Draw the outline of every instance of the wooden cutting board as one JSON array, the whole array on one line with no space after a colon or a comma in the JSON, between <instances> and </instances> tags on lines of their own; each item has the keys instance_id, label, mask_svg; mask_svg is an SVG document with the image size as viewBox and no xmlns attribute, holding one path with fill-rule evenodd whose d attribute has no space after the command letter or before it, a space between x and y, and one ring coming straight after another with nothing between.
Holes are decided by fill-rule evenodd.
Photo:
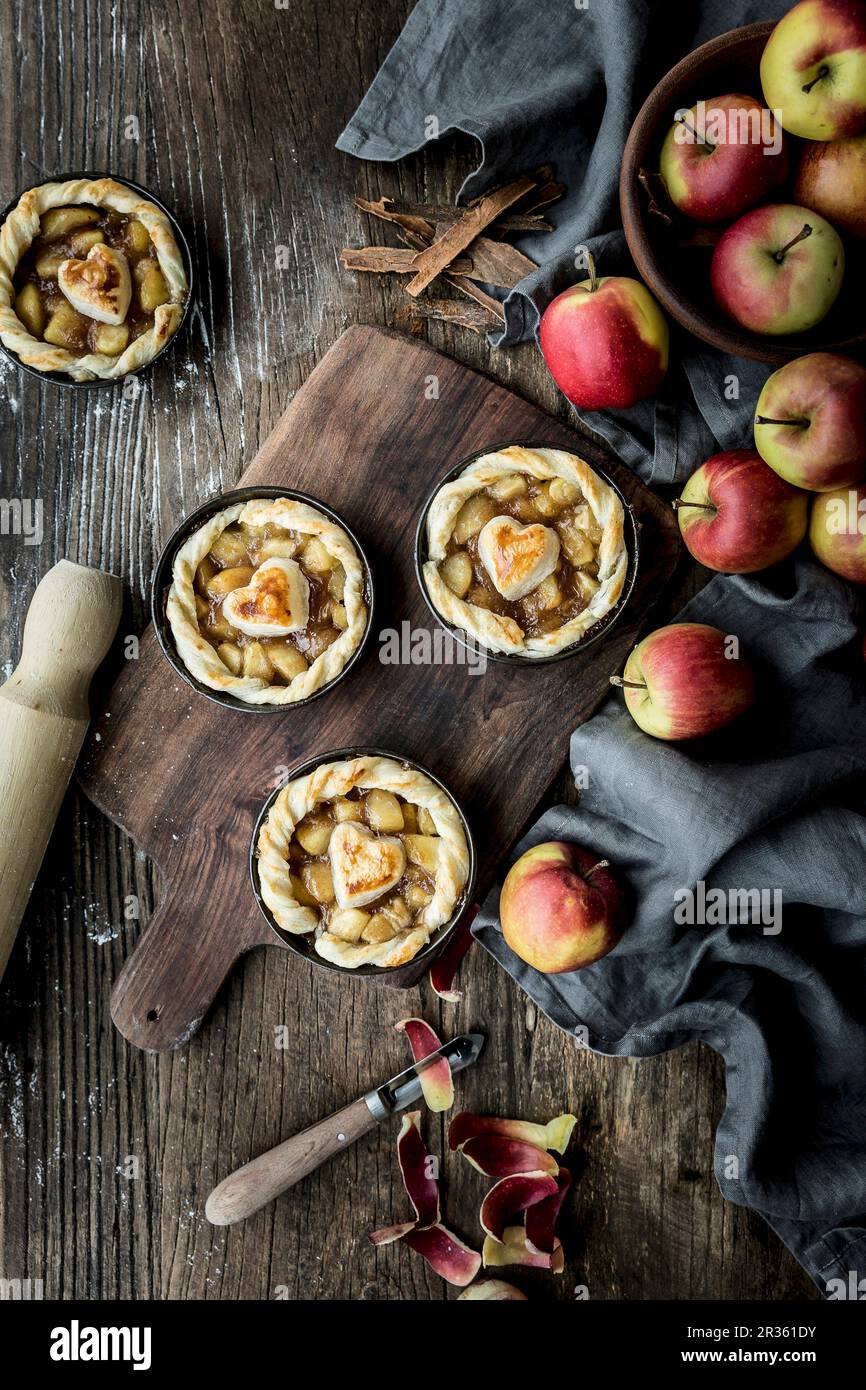
<instances>
[{"instance_id":1,"label":"wooden cutting board","mask_svg":"<svg viewBox=\"0 0 866 1390\"><path fill-rule=\"evenodd\" d=\"M290 766L311 755L356 743L380 746L417 759L444 780L464 806L476 836L479 859L478 893L485 892L496 863L515 841L567 757L569 733L596 709L676 563L680 543L673 513L610 454L508 391L414 339L372 327L354 327L346 332L313 372L239 483L282 485L315 494L342 513L370 554L377 605L369 645L343 684L306 707L262 716L221 708L180 681L147 629L138 661L127 662L93 726L79 777L89 797L154 859L164 878L163 899L113 988L112 1017L125 1038L144 1049L162 1051L184 1044L200 1025L228 972L240 956L257 944L281 945L259 912L247 874L251 829L262 803ZM381 664L379 632L407 620L416 628L435 628L414 574L414 536L418 513L433 484L447 468L475 451L515 440L571 448L609 471L634 508L642 532L639 580L626 611L611 632L574 659L526 670L490 661L484 675L471 674L467 667ZM287 969L315 968L291 953Z\"/></svg>"}]
</instances>

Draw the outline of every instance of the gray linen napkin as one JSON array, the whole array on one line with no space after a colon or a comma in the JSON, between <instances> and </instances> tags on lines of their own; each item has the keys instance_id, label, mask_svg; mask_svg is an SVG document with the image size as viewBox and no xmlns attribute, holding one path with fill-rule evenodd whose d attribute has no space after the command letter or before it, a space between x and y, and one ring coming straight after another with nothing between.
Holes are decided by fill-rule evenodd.
<instances>
[{"instance_id":1,"label":"gray linen napkin","mask_svg":"<svg viewBox=\"0 0 866 1390\"><path fill-rule=\"evenodd\" d=\"M544 977L519 960L506 945L498 923L499 879L474 924L475 934L554 1022L605 1055L650 1056L699 1037L720 1052L726 1060L727 1106L716 1135L715 1170L723 1195L762 1213L825 1292L831 1279L866 1276L866 779L866 684L852 589L808 559L754 577L716 578L679 616L738 634L758 671L760 696L753 711L710 740L669 746L640 732L617 693L571 739L571 768L587 768L588 782L577 807L548 810L513 854L549 839L572 839L617 864L636 900L633 922L613 954L580 972ZM677 890L701 891L759 888L781 894L781 930L768 895L761 922L731 902L733 921L690 925L676 922Z\"/></svg>"},{"instance_id":2,"label":"gray linen napkin","mask_svg":"<svg viewBox=\"0 0 866 1390\"><path fill-rule=\"evenodd\" d=\"M710 0L671 8L666 0L591 0L584 6L565 0L420 0L358 109L337 141L339 149L365 159L393 161L421 148L432 136L460 131L479 138L483 160L460 190L464 200L542 163L553 161L568 195L547 214L556 231L524 238L519 245L540 267L507 296L505 344L533 336L549 298L580 276L574 268L575 248L588 244L604 273L634 274L621 234L617 189L622 152L633 116L653 85L679 58L717 34L757 20L775 18L790 7L789 0ZM660 397L623 412L582 415L646 481L663 484L681 480L718 448L741 447L750 440L755 401L769 371L764 365L701 350L695 341L676 330L672 344L672 366ZM739 380L739 400L727 400L724 382L733 375Z\"/></svg>"}]
</instances>

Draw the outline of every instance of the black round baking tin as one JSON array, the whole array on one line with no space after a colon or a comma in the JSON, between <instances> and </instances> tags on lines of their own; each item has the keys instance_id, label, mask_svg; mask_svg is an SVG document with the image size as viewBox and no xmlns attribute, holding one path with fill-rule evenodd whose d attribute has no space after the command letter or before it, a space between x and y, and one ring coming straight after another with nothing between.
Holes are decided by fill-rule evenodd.
<instances>
[{"instance_id":1,"label":"black round baking tin","mask_svg":"<svg viewBox=\"0 0 866 1390\"><path fill-rule=\"evenodd\" d=\"M374 596L371 565L363 547L350 526L341 515L312 495L286 488L262 486L236 489L213 497L192 512L175 530L162 550L155 569L151 587L151 616L160 647L177 674L198 693L221 706L252 715L285 714L304 707L333 690L348 674L361 655L372 629ZM187 668L177 652L166 611L167 598L172 583L174 558L181 545L215 513L233 505L261 498L269 499L286 498L307 504L321 512L346 532L360 559L365 573L364 598L367 609L367 622L360 642L340 672L329 682L302 700L281 704L250 704L230 694L213 690L195 677Z\"/></svg>"},{"instance_id":2,"label":"black round baking tin","mask_svg":"<svg viewBox=\"0 0 866 1390\"><path fill-rule=\"evenodd\" d=\"M628 558L627 571L622 593L616 605L577 641L562 651L546 656L532 658L510 653L495 652L468 634L461 628L450 623L439 613L429 596L423 575L423 566L429 558L426 541L426 523L431 504L442 487L455 479L478 458L511 447L534 449L552 448L565 452L574 452L561 444L510 440L506 443L492 444L476 451L453 466L439 479L424 503L415 535L415 569L418 585L427 606L437 623L467 650L484 653L489 660L523 669L543 666L578 656L594 643L605 637L624 612L635 586L638 574L640 545L639 526L632 507L617 483L603 467L595 463L589 465L611 488L620 499L624 512L624 535Z\"/></svg>"},{"instance_id":3,"label":"black round baking tin","mask_svg":"<svg viewBox=\"0 0 866 1390\"><path fill-rule=\"evenodd\" d=\"M409 987L418 981L441 950L459 923L467 907L472 903L477 871L477 853L471 828L464 810L445 783L416 760L381 748L358 746L338 749L314 756L295 766L279 786L271 792L258 815L250 843L249 868L253 892L260 910L280 943L318 967L344 975L383 979L392 984ZM469 872L466 883L451 918L437 930L426 945L409 961L401 965L387 967L371 965L348 968L326 960L315 952L314 933L294 934L281 929L263 899L259 877L257 846L260 832L273 804L286 784L307 775L323 764L365 756L387 758L420 772L441 789L455 807L460 817L469 851Z\"/></svg>"},{"instance_id":4,"label":"black round baking tin","mask_svg":"<svg viewBox=\"0 0 866 1390\"><path fill-rule=\"evenodd\" d=\"M104 172L75 171L45 177L23 189L7 204L0 215L1 226L26 191L44 184L64 182L75 179L111 179L131 189L158 207L168 218L183 259L188 288L181 319L174 333L150 361L119 377L75 381L65 373L44 371L26 364L0 341L0 352L22 371L43 381L47 381L68 389L118 387L131 377L137 377L147 371L172 348L185 325L192 300L194 278L192 260L187 238L170 208L158 197L146 188L127 178Z\"/></svg>"}]
</instances>

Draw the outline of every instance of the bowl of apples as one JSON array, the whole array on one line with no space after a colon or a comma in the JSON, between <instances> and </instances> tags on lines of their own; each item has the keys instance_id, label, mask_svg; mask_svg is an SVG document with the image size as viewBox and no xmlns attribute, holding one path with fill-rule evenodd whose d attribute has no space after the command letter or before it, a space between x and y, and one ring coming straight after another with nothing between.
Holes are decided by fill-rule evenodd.
<instances>
[{"instance_id":1,"label":"bowl of apples","mask_svg":"<svg viewBox=\"0 0 866 1390\"><path fill-rule=\"evenodd\" d=\"M669 71L643 104L627 139L620 179L622 217L629 249L642 277L670 316L705 342L729 353L781 365L805 353L850 351L866 344L866 317L862 311L866 282L866 0L801 0L777 23L758 23L721 35L700 47Z\"/></svg>"}]
</instances>

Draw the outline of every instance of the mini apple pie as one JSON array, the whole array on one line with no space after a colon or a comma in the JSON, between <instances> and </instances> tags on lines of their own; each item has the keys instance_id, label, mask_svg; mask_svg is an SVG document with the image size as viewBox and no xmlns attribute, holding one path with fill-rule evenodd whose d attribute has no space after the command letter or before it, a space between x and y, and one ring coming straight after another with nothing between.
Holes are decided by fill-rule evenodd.
<instances>
[{"instance_id":1,"label":"mini apple pie","mask_svg":"<svg viewBox=\"0 0 866 1390\"><path fill-rule=\"evenodd\" d=\"M0 228L0 340L22 363L48 373L64 372L77 381L121 377L140 368L155 357L180 325L188 290L184 261L167 215L133 189L109 178L44 184L25 191Z\"/></svg>"},{"instance_id":2,"label":"mini apple pie","mask_svg":"<svg viewBox=\"0 0 866 1390\"><path fill-rule=\"evenodd\" d=\"M448 795L426 774L389 757L363 756L325 764L283 786L271 807L258 837L258 871L262 898L283 931L314 935L314 950L326 960L349 969L364 965L391 967L406 964L454 914L469 877L470 857L461 815Z\"/></svg>"},{"instance_id":3,"label":"mini apple pie","mask_svg":"<svg viewBox=\"0 0 866 1390\"><path fill-rule=\"evenodd\" d=\"M429 598L441 617L493 651L535 659L557 654L577 642L616 605L623 591L628 567L622 502L616 492L579 456L558 449L511 446L476 459L434 495L425 524L428 557L421 570Z\"/></svg>"},{"instance_id":4,"label":"mini apple pie","mask_svg":"<svg viewBox=\"0 0 866 1390\"><path fill-rule=\"evenodd\" d=\"M286 705L308 697L338 676L363 640L368 622L365 569L348 533L332 519L307 502L279 496L235 503L211 515L180 547L173 561L173 578L165 609L178 654L189 672L207 687L250 704Z\"/></svg>"}]
</instances>

